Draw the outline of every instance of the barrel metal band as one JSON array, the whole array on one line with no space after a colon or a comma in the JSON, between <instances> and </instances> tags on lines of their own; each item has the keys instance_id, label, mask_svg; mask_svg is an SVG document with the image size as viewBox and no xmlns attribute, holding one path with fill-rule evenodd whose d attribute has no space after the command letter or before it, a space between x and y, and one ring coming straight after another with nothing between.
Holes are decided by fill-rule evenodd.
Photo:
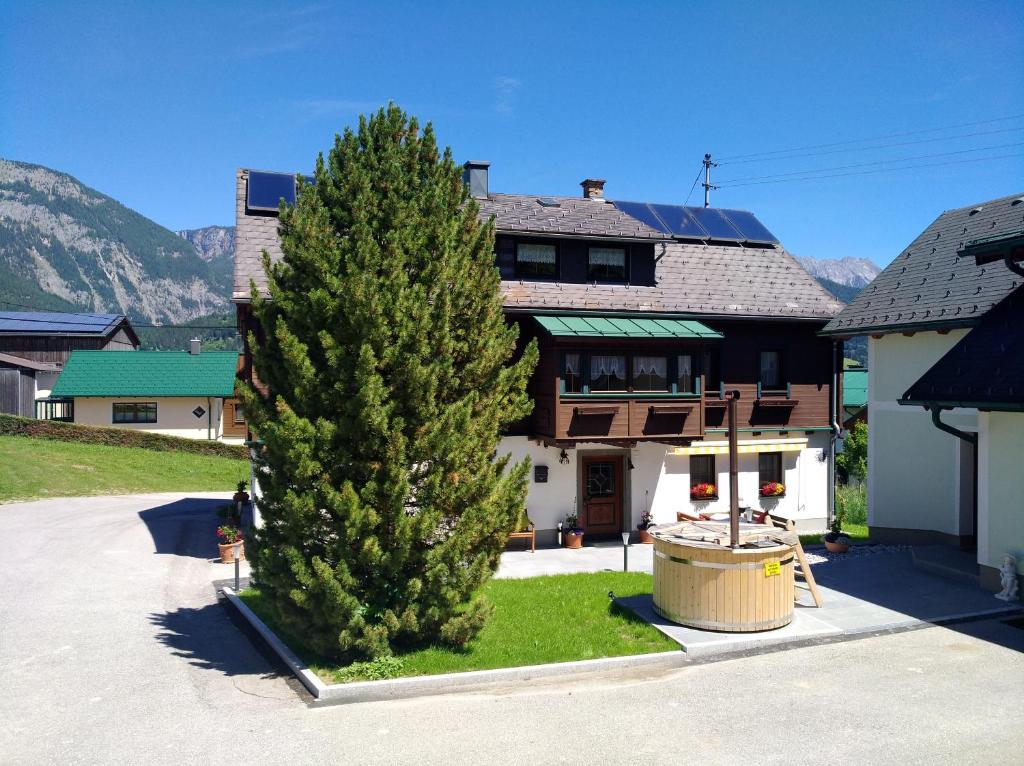
<instances>
[{"instance_id":1,"label":"barrel metal band","mask_svg":"<svg viewBox=\"0 0 1024 766\"><path fill-rule=\"evenodd\" d=\"M683 558L672 556L661 551L655 551L655 556L677 563L696 567L718 569L759 569L763 567L765 562L730 563L712 562L707 562ZM790 557L779 561L780 566L785 566L793 563L795 557Z\"/></svg>"}]
</instances>

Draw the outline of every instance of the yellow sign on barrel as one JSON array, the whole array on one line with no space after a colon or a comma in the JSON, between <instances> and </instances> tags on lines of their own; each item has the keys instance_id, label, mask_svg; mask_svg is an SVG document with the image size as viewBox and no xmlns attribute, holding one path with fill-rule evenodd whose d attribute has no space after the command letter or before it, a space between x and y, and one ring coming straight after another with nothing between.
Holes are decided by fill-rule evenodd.
<instances>
[{"instance_id":1,"label":"yellow sign on barrel","mask_svg":"<svg viewBox=\"0 0 1024 766\"><path fill-rule=\"evenodd\" d=\"M766 561L764 564L764 573L766 577L777 576L781 573L781 565L779 561Z\"/></svg>"}]
</instances>

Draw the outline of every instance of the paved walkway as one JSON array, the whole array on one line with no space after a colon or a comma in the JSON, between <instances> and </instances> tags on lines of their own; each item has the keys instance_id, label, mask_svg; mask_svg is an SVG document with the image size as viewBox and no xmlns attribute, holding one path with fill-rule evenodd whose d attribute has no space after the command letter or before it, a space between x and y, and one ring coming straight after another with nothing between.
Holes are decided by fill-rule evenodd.
<instances>
[{"instance_id":1,"label":"paved walkway","mask_svg":"<svg viewBox=\"0 0 1024 766\"><path fill-rule=\"evenodd\" d=\"M638 673L627 680L576 679L398 702L309 709L286 677L238 631L217 599L210 581L228 577L232 567L213 563L215 509L225 496L149 495L0 504L0 763L180 764L197 763L523 764L588 763L615 764L699 762L703 764L886 763L933 762L966 764L1013 763L1024 744L1024 631L997 621L930 629L691 666L669 673Z\"/></svg>"}]
</instances>

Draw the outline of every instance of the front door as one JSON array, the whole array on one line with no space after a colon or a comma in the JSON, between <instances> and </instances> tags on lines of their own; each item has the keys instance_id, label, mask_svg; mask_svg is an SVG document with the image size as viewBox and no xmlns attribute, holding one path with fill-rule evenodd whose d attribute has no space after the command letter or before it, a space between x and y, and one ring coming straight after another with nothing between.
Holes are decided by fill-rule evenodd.
<instances>
[{"instance_id":1,"label":"front door","mask_svg":"<svg viewBox=\"0 0 1024 766\"><path fill-rule=\"evenodd\" d=\"M596 456L582 458L583 475L582 480L583 513L580 522L587 535L619 534L622 530L623 461L621 456Z\"/></svg>"}]
</instances>

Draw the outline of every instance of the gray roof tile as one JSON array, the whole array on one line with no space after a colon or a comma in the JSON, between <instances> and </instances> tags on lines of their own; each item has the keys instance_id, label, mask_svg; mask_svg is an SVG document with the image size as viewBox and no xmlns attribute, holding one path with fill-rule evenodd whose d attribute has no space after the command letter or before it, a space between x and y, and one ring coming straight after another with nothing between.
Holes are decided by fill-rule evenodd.
<instances>
[{"instance_id":1,"label":"gray roof tile","mask_svg":"<svg viewBox=\"0 0 1024 766\"><path fill-rule=\"evenodd\" d=\"M1024 229L1024 204L1017 202L1022 196L1018 194L944 212L927 228L847 306L822 331L836 336L892 331L935 324L974 324L994 306L1022 283L1022 279L999 261L977 266L973 257L959 254L966 244L977 239L1011 233Z\"/></svg>"}]
</instances>

